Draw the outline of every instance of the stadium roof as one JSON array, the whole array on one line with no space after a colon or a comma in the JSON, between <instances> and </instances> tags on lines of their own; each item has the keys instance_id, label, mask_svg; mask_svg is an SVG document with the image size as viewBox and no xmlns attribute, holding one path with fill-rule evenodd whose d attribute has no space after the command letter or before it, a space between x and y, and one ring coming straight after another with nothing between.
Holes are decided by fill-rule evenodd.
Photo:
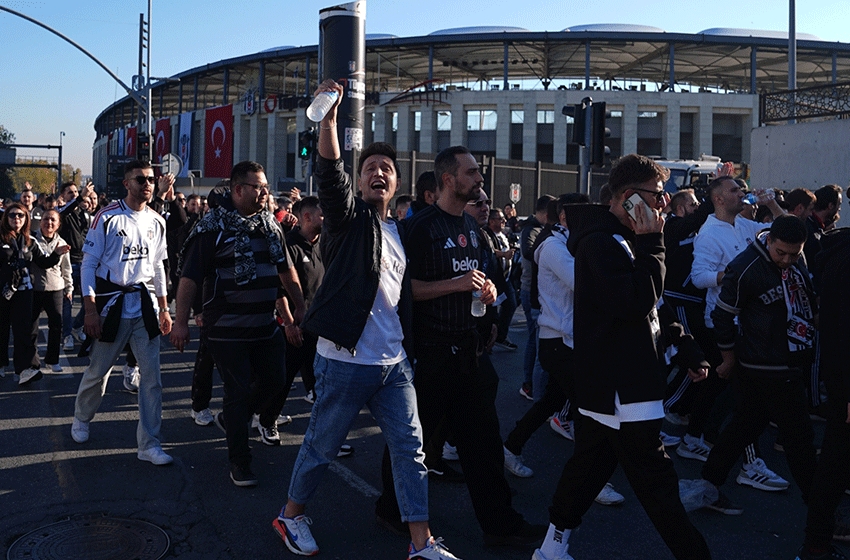
<instances>
[{"instance_id":1,"label":"stadium roof","mask_svg":"<svg viewBox=\"0 0 850 560\"><path fill-rule=\"evenodd\" d=\"M516 27L477 27L442 30L420 37L397 37L387 34L368 34L366 44L366 92L404 91L430 81L433 86L454 85L488 89L490 84L502 86L505 79L523 89L585 87L585 80L604 89L639 83L647 84L649 89L667 89L672 67L675 78L674 89L691 88L737 93L746 93L783 90L787 87L788 49L787 32L716 28L693 34L671 33L652 27L615 24L577 25L558 32L527 31ZM248 89L281 96L301 96L311 94L317 82L317 45L274 48L189 69L155 86L152 98L155 116L237 102ZM822 41L811 35L797 34L797 75L799 88L839 81L850 81L850 43ZM131 100L125 97L103 111L95 125L99 133L135 119ZM753 90L750 76L754 61L756 70ZM304 84L307 73L311 84Z\"/></svg>"}]
</instances>

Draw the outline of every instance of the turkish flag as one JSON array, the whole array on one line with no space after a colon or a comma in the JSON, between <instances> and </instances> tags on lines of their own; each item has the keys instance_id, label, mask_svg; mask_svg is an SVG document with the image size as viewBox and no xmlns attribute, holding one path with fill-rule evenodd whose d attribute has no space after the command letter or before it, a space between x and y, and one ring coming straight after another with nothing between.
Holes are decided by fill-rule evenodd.
<instances>
[{"instance_id":1,"label":"turkish flag","mask_svg":"<svg viewBox=\"0 0 850 560\"><path fill-rule=\"evenodd\" d=\"M137 156L137 130L135 126L128 128L126 133L125 140L125 147L124 154L129 157L136 158Z\"/></svg>"},{"instance_id":2,"label":"turkish flag","mask_svg":"<svg viewBox=\"0 0 850 560\"><path fill-rule=\"evenodd\" d=\"M155 133L154 158L157 163L162 163L162 158L171 152L171 135L170 118L164 118L156 121Z\"/></svg>"},{"instance_id":3,"label":"turkish flag","mask_svg":"<svg viewBox=\"0 0 850 560\"><path fill-rule=\"evenodd\" d=\"M111 155L113 151L113 145L112 147L114 132L109 132L106 147L107 156Z\"/></svg>"},{"instance_id":4,"label":"turkish flag","mask_svg":"<svg viewBox=\"0 0 850 560\"><path fill-rule=\"evenodd\" d=\"M205 144L204 151L205 155L204 176L210 178L229 178L233 163L233 113L232 104L215 108L207 109L205 115Z\"/></svg>"}]
</instances>

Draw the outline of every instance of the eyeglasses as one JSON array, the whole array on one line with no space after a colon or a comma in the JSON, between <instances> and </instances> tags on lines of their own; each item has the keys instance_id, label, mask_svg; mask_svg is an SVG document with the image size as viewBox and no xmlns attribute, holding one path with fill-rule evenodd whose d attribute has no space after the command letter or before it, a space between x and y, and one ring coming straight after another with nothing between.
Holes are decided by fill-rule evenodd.
<instances>
[{"instance_id":1,"label":"eyeglasses","mask_svg":"<svg viewBox=\"0 0 850 560\"><path fill-rule=\"evenodd\" d=\"M23 219L25 218L25 214L20 212L11 212L7 214L10 219Z\"/></svg>"},{"instance_id":2,"label":"eyeglasses","mask_svg":"<svg viewBox=\"0 0 850 560\"><path fill-rule=\"evenodd\" d=\"M636 188L632 188L632 190L648 193L653 195L658 203L663 202L664 195L666 194L664 190L659 191L655 191L644 189Z\"/></svg>"},{"instance_id":3,"label":"eyeglasses","mask_svg":"<svg viewBox=\"0 0 850 560\"><path fill-rule=\"evenodd\" d=\"M491 200L487 199L489 200L485 200L471 201L467 203L468 205L473 206L480 208L483 205L488 205L488 207L491 203Z\"/></svg>"},{"instance_id":4,"label":"eyeglasses","mask_svg":"<svg viewBox=\"0 0 850 560\"><path fill-rule=\"evenodd\" d=\"M146 182L150 184L154 184L156 182L156 178L152 176L140 176L142 175L134 177L135 181L140 184L145 184Z\"/></svg>"},{"instance_id":5,"label":"eyeglasses","mask_svg":"<svg viewBox=\"0 0 850 560\"><path fill-rule=\"evenodd\" d=\"M243 183L240 185L251 187L259 191L264 189L268 191L270 188L269 184L253 184Z\"/></svg>"}]
</instances>

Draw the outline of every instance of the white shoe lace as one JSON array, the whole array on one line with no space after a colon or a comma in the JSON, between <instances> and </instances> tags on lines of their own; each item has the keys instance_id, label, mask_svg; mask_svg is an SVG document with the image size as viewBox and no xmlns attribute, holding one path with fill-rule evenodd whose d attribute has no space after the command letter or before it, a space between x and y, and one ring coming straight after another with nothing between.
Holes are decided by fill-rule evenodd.
<instances>
[{"instance_id":1,"label":"white shoe lace","mask_svg":"<svg viewBox=\"0 0 850 560\"><path fill-rule=\"evenodd\" d=\"M449 560L461 560L451 553L446 546L441 543L445 540L441 537L437 538L431 536L431 541L426 548L431 548L438 553L440 558L443 558Z\"/></svg>"}]
</instances>

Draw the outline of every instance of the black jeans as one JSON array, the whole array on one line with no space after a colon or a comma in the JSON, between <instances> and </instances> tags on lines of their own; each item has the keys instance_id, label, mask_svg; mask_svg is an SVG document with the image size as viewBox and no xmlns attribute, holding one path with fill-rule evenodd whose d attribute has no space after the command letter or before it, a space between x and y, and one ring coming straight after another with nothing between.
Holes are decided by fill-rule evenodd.
<instances>
[{"instance_id":1,"label":"black jeans","mask_svg":"<svg viewBox=\"0 0 850 560\"><path fill-rule=\"evenodd\" d=\"M201 333L193 371L191 391L192 409L196 412L201 412L209 407L212 395L213 383L213 372L215 363L207 341L206 334Z\"/></svg>"},{"instance_id":2,"label":"black jeans","mask_svg":"<svg viewBox=\"0 0 850 560\"><path fill-rule=\"evenodd\" d=\"M304 379L305 389L312 390L315 386L315 378L313 371L318 337L304 331L303 336L303 343L301 347L296 347L286 342L286 378L285 385L275 398L271 400L268 408L260 413L260 424L268 428L276 421L281 412L288 397L291 386L296 375L300 369ZM303 372L309 370L310 384L308 388L308 374Z\"/></svg>"},{"instance_id":3,"label":"black jeans","mask_svg":"<svg viewBox=\"0 0 850 560\"><path fill-rule=\"evenodd\" d=\"M229 459L230 463L244 468L250 466L251 456L248 440L249 431L248 423L254 413L268 408L270 403L284 387L285 379L285 339L276 328L273 337L266 340L234 342L210 341L209 346L223 381L224 390L223 411Z\"/></svg>"},{"instance_id":4,"label":"black jeans","mask_svg":"<svg viewBox=\"0 0 850 560\"><path fill-rule=\"evenodd\" d=\"M567 391L572 392L572 349L565 345L561 339L539 339L538 356L542 368L549 373L548 383L540 400L536 401L517 423L506 439L504 445L508 450L516 455L521 454L523 447L537 429L546 422L548 418L562 409L568 400Z\"/></svg>"},{"instance_id":5,"label":"black jeans","mask_svg":"<svg viewBox=\"0 0 850 560\"><path fill-rule=\"evenodd\" d=\"M498 385L498 378L493 367L480 366L476 354L476 337L471 336L453 343L436 344L418 343L416 350L417 360L414 379L419 414L425 442L431 439L444 417L455 443L475 513L484 534L507 535L517 532L523 522L523 517L511 507L511 492L504 475L504 457L495 402ZM391 472L386 468L382 471L384 492L378 501L377 511L383 518L400 519ZM489 360L485 353L480 359Z\"/></svg>"},{"instance_id":6,"label":"black jeans","mask_svg":"<svg viewBox=\"0 0 850 560\"><path fill-rule=\"evenodd\" d=\"M9 301L0 295L0 366L4 367L9 364L8 348L10 327L14 338L14 347L13 358L15 374L19 374L31 366L35 350L31 335L33 290L16 290Z\"/></svg>"},{"instance_id":7,"label":"black jeans","mask_svg":"<svg viewBox=\"0 0 850 560\"><path fill-rule=\"evenodd\" d=\"M814 434L809 416L806 390L807 378L798 370L783 377L768 377L740 366L736 372L740 396L737 408L730 422L721 433L702 470L702 477L718 487L723 484L745 447L759 437L772 419L777 425L780 433L784 438L785 453L789 468L806 501L809 493L816 466L816 454L813 442Z\"/></svg>"},{"instance_id":8,"label":"black jeans","mask_svg":"<svg viewBox=\"0 0 850 560\"><path fill-rule=\"evenodd\" d=\"M47 350L45 356L45 363L51 365L59 363L60 348L62 341L62 320L63 290L55 291L33 291L32 316L32 339L33 354L31 363L34 367L38 367L39 363L36 350L37 339L39 330L39 317L42 310L46 311L48 322Z\"/></svg>"},{"instance_id":9,"label":"black jeans","mask_svg":"<svg viewBox=\"0 0 850 560\"><path fill-rule=\"evenodd\" d=\"M847 412L847 402L837 401L827 398L828 418L822 446L822 451L811 487L806 527L805 544L812 547L825 548L830 544L835 526L835 514L844 493L850 482L850 424L846 424Z\"/></svg>"},{"instance_id":10,"label":"black jeans","mask_svg":"<svg viewBox=\"0 0 850 560\"><path fill-rule=\"evenodd\" d=\"M550 522L560 529L573 529L579 526L582 517L611 476L619 461L635 494L661 537L678 560L702 560L710 558L710 552L701 534L691 523L680 500L677 474L659 439L662 420L622 423L619 430L612 429L588 417L575 414L576 443L573 455L566 464L550 508Z\"/></svg>"}]
</instances>

